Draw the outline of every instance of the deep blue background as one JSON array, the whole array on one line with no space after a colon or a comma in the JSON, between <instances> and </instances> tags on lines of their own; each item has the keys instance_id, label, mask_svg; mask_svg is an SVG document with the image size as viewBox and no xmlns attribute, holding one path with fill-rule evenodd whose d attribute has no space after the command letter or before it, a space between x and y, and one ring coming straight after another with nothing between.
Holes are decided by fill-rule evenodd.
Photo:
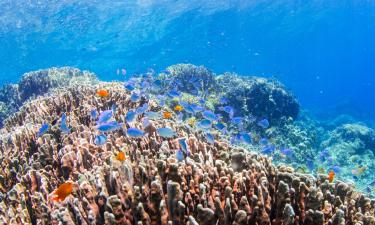
<instances>
[{"instance_id":1,"label":"deep blue background","mask_svg":"<svg viewBox=\"0 0 375 225\"><path fill-rule=\"evenodd\" d=\"M206 66L216 72L233 71L246 75L275 76L294 92L304 107L313 111L328 114L350 113L357 116L370 118L375 116L375 1L338 0L326 1L286 1L234 0L230 1L170 0L104 1L54 0L26 1L16 0L12 1L0 0L0 83L16 82L24 72L54 66L73 66L94 71L104 80L121 79L116 73L117 68L126 68L129 74L144 71L150 68L160 70L171 64L186 62Z\"/></svg>"}]
</instances>

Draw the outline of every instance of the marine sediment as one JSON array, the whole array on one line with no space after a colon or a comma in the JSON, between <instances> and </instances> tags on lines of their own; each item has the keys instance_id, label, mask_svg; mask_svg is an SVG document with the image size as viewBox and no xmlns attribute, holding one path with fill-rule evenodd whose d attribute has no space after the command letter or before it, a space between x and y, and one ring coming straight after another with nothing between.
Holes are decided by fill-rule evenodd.
<instances>
[{"instance_id":1,"label":"marine sediment","mask_svg":"<svg viewBox=\"0 0 375 225\"><path fill-rule=\"evenodd\" d=\"M133 123L125 123L124 116L129 110L137 108L147 103L150 110L158 112L164 109L155 99L142 97L137 101L131 101L131 93L123 88L123 84L100 82L95 85L90 84L70 85L62 89L55 89L48 94L26 102L15 114L6 119L4 126L0 131L1 138L0 203L0 220L7 224L160 224L166 225L173 224L207 225L216 224L281 224L285 225L300 224L328 224L332 225L359 224L375 224L374 212L375 201L356 191L353 186L339 180L330 183L326 174L313 175L296 172L291 166L283 165L275 166L270 157L262 155L255 151L232 145L216 133L214 143L207 141L202 132L193 129L184 122L179 121L175 112L171 119L150 119L146 126L142 121L143 115L138 115ZM99 146L94 143L95 137L100 133L97 129L95 120L91 118L90 113L94 108L100 112L112 109L114 120L124 124L120 129L106 133L107 139L104 145ZM68 180L74 182L73 193L61 202L51 201L51 194L58 185ZM190 153L182 160L178 159L175 152L182 148L179 141L184 138ZM166 138L158 135L157 128L168 127L178 134L174 137ZM141 137L133 137L126 132L131 126L144 130L145 135ZM64 112L67 116L67 123L70 129L70 133L63 133L60 128L61 118ZM51 126L46 133L37 136L40 126L47 121ZM109 96L105 98L95 97L98 89L108 90ZM120 161L114 157L121 151L126 153L126 161Z\"/></svg>"}]
</instances>

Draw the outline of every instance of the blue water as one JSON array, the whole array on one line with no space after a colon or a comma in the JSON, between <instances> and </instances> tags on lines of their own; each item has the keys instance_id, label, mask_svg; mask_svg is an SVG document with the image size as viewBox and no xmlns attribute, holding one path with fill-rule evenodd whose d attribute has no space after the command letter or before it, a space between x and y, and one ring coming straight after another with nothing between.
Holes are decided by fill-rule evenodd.
<instances>
[{"instance_id":1,"label":"blue water","mask_svg":"<svg viewBox=\"0 0 375 225\"><path fill-rule=\"evenodd\" d=\"M273 76L279 79L296 94L303 107L322 115L347 113L366 119L375 117L375 62L375 1L338 0L326 1L320 0L304 1L278 0L280 1L236 0L227 1L219 0L146 0L130 1L28 0L0 0L0 83L16 82L24 72L54 66L73 66L94 71L103 80L120 79L116 72L117 68L126 68L129 74L146 71L149 67L160 70L171 64L186 62L206 66L217 73L232 71L246 75Z\"/></svg>"}]
</instances>

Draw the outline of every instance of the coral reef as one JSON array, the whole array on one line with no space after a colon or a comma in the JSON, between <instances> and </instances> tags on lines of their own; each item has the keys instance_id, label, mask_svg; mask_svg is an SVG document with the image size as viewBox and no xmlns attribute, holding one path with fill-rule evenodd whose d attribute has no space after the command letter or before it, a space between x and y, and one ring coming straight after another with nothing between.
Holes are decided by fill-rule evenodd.
<instances>
[{"instance_id":1,"label":"coral reef","mask_svg":"<svg viewBox=\"0 0 375 225\"><path fill-rule=\"evenodd\" d=\"M0 89L0 128L4 120L7 117L12 113L16 112L21 105L26 101L34 98L40 95L43 95L57 88L61 88L76 84L94 84L98 82L94 73L86 71L81 71L78 69L70 67L63 67L59 68L52 68L25 73L21 78L18 84L14 84L6 85Z\"/></svg>"},{"instance_id":2,"label":"coral reef","mask_svg":"<svg viewBox=\"0 0 375 225\"><path fill-rule=\"evenodd\" d=\"M177 64L167 68L166 73L161 73L158 78L163 82L163 88L167 90L176 89L180 91L194 95L198 95L207 99L207 105L213 105L217 112L218 107L225 105L220 103L219 98L226 98L231 106L233 106L237 115L251 115L259 119L267 118L273 125L278 125L284 120L289 118L296 119L299 112L299 104L296 98L279 82L273 79L269 79L257 77L246 77L231 73L225 73L217 76L203 66L197 66L190 64Z\"/></svg>"},{"instance_id":3,"label":"coral reef","mask_svg":"<svg viewBox=\"0 0 375 225\"><path fill-rule=\"evenodd\" d=\"M338 225L345 224L360 224L367 225L375 223L374 213L375 201L357 192L349 185L340 181L329 183L326 175L321 175L316 178L310 175L298 173L288 166L275 166L268 157L232 145L218 137L213 144L207 142L202 134L173 119L167 120L160 119L150 120L150 124L144 129L147 135L137 138L131 137L126 133L127 125L118 130L107 134L108 139L103 146L94 145L94 139L98 132L95 128L95 123L90 117L90 110L95 109L102 111L110 109L115 102L117 107L114 116L117 121L122 122L127 111L141 105L147 101L152 110L161 110L154 99L131 102L130 95L119 83L100 83L96 86L90 85L69 86L46 96L41 96L24 104L20 111L6 120L0 134L1 139L0 186L1 193L0 212L0 220L7 224L138 224L148 225L187 224L193 225L230 224L238 225L253 224L303 224L307 225L320 224ZM58 185L67 180L74 181L74 192L62 202L55 202L51 200L50 194ZM180 162L176 157L180 138L185 138L191 154ZM172 138L165 138L158 136L155 130L165 126L171 127L179 136ZM67 113L67 119L71 132L67 134L60 131L59 123L62 113ZM47 121L53 126L43 135L36 136L40 125ZM104 88L110 92L108 98L96 98L95 93L98 88ZM126 151L127 160L123 161L116 160L115 154L120 151ZM142 128L140 115L131 126Z\"/></svg>"}]
</instances>

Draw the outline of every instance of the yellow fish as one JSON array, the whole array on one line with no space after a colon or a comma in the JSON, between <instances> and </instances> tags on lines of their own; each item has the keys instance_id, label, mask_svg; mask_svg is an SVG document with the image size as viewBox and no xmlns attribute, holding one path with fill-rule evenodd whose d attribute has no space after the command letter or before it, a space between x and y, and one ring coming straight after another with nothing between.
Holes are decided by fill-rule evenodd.
<instances>
[{"instance_id":1,"label":"yellow fish","mask_svg":"<svg viewBox=\"0 0 375 225\"><path fill-rule=\"evenodd\" d=\"M164 111L163 113L163 117L164 119L168 119L172 118L172 113L167 111Z\"/></svg>"},{"instance_id":2,"label":"yellow fish","mask_svg":"<svg viewBox=\"0 0 375 225\"><path fill-rule=\"evenodd\" d=\"M364 167L360 167L356 169L354 169L351 171L353 175L358 176L362 175L367 169L367 166L362 166Z\"/></svg>"},{"instance_id":3,"label":"yellow fish","mask_svg":"<svg viewBox=\"0 0 375 225\"><path fill-rule=\"evenodd\" d=\"M176 105L174 108L175 111L182 111L184 109L183 106L179 105Z\"/></svg>"}]
</instances>

